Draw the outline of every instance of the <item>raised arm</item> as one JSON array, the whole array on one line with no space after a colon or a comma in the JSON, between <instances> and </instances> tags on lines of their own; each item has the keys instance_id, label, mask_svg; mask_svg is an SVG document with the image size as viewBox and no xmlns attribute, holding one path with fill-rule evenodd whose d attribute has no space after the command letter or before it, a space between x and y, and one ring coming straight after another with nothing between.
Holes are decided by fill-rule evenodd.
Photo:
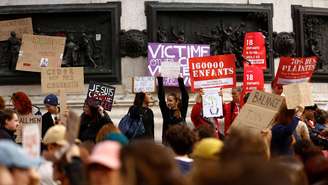
<instances>
[{"instance_id":1,"label":"raised arm","mask_svg":"<svg viewBox=\"0 0 328 185\"><path fill-rule=\"evenodd\" d=\"M161 76L157 77L158 83L158 93L159 105L163 115L165 113L163 112L168 112L168 109L166 105L165 97L165 93L163 83L163 77L159 77Z\"/></svg>"},{"instance_id":2,"label":"raised arm","mask_svg":"<svg viewBox=\"0 0 328 185\"><path fill-rule=\"evenodd\" d=\"M187 113L189 100L189 96L186 88L184 84L183 78L179 77L178 80L180 90L181 94L181 115L185 120Z\"/></svg>"}]
</instances>

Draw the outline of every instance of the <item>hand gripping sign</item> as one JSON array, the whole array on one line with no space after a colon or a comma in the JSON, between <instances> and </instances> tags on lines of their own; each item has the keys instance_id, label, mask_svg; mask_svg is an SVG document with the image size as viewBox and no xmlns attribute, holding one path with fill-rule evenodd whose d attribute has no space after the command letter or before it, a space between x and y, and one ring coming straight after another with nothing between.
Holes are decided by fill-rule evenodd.
<instances>
[{"instance_id":1,"label":"hand gripping sign","mask_svg":"<svg viewBox=\"0 0 328 185\"><path fill-rule=\"evenodd\" d=\"M267 64L266 63L266 54L265 39L264 35L260 32L249 32L245 34L244 45L243 52L243 56L250 64L255 65L261 68L262 69L266 69Z\"/></svg>"},{"instance_id":2,"label":"hand gripping sign","mask_svg":"<svg viewBox=\"0 0 328 185\"><path fill-rule=\"evenodd\" d=\"M299 58L285 57L281 57L277 73L275 79L277 82L277 84L281 84L283 85L292 83L296 83L305 82L309 81L316 67L317 59L317 57L309 57Z\"/></svg>"},{"instance_id":3,"label":"hand gripping sign","mask_svg":"<svg viewBox=\"0 0 328 185\"><path fill-rule=\"evenodd\" d=\"M228 54L226 55L221 55L205 57L198 57L189 59L189 65L191 84L191 88L193 92L197 89L204 88L220 87L223 88L231 88L236 86L236 68L235 63L236 59L234 54Z\"/></svg>"}]
</instances>

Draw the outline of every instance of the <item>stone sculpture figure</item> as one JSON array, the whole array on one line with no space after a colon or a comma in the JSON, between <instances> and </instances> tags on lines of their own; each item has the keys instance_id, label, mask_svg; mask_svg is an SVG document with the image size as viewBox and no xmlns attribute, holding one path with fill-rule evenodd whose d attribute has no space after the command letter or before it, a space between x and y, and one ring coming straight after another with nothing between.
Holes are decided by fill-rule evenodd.
<instances>
[{"instance_id":1,"label":"stone sculpture figure","mask_svg":"<svg viewBox=\"0 0 328 185\"><path fill-rule=\"evenodd\" d=\"M9 70L14 71L16 67L17 62L20 49L21 43L21 39L20 39L16 37L16 34L13 30L10 34L10 36L7 41L8 41L8 49L10 57L9 63L8 68L9 66Z\"/></svg>"}]
</instances>

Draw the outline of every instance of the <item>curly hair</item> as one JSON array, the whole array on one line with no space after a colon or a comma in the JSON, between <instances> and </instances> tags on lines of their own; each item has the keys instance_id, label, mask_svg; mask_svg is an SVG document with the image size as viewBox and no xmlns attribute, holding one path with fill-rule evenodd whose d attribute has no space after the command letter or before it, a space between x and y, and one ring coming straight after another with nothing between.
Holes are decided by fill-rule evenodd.
<instances>
[{"instance_id":1,"label":"curly hair","mask_svg":"<svg viewBox=\"0 0 328 185\"><path fill-rule=\"evenodd\" d=\"M5 101L1 95L0 97L0 110L4 110L5 108Z\"/></svg>"},{"instance_id":2,"label":"curly hair","mask_svg":"<svg viewBox=\"0 0 328 185\"><path fill-rule=\"evenodd\" d=\"M197 139L196 135L195 134L188 126L181 124L176 124L178 125L171 126L166 133L166 138L169 145L177 155L184 155L189 154L192 152L193 146Z\"/></svg>"},{"instance_id":3,"label":"curly hair","mask_svg":"<svg viewBox=\"0 0 328 185\"><path fill-rule=\"evenodd\" d=\"M32 103L27 94L23 92L16 92L15 94L14 92L11 98L13 104L16 110L19 114L25 115L31 113L32 113Z\"/></svg>"}]
</instances>

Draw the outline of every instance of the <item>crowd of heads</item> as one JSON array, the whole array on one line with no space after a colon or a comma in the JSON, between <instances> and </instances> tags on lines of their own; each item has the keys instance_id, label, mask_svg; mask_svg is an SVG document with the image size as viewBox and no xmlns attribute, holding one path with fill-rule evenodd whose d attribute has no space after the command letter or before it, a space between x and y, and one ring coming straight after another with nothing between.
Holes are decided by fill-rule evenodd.
<instances>
[{"instance_id":1,"label":"crowd of heads","mask_svg":"<svg viewBox=\"0 0 328 185\"><path fill-rule=\"evenodd\" d=\"M202 185L241 185L245 184L258 185L268 184L297 185L328 185L328 158L327 154L328 128L328 113L315 106L306 107L297 120L305 123L307 130L308 138L297 139L297 128L285 140L292 152L285 155L274 155L271 144L277 137L274 129L277 124L281 130L291 127L295 118L295 110L289 110L284 104L276 117L272 127L255 133L247 130L230 129L222 138L215 124L207 120L209 124L202 124L194 129L183 123L169 125L165 133L165 144L157 143L152 139L141 138L128 139L113 123L107 114L101 107L92 105L88 101L84 101L83 112L80 117L81 129L75 142L71 143L67 140L68 129L60 122L54 122L46 131L42 137L42 152L41 157L31 158L12 137L19 124L19 115L38 114L38 109L31 102L28 96L22 92L15 92L10 99L14 108L5 108L5 102L0 96L0 120L1 138L6 137L1 134L9 133L9 139L0 139L0 185L53 185L57 183L64 185ZM181 98L175 93L167 94L166 105L171 112L173 116L181 117ZM59 114L59 100L53 93L44 98L45 109L51 116ZM133 106L140 108L148 107L151 99L147 93L137 93L134 100ZM246 102L249 94L241 98L242 91L238 89L232 89L232 102L238 106L241 100ZM279 88L273 84L273 91L279 95ZM198 95L197 103L201 102L201 95ZM89 137L80 137L86 133Z\"/></svg>"}]
</instances>

